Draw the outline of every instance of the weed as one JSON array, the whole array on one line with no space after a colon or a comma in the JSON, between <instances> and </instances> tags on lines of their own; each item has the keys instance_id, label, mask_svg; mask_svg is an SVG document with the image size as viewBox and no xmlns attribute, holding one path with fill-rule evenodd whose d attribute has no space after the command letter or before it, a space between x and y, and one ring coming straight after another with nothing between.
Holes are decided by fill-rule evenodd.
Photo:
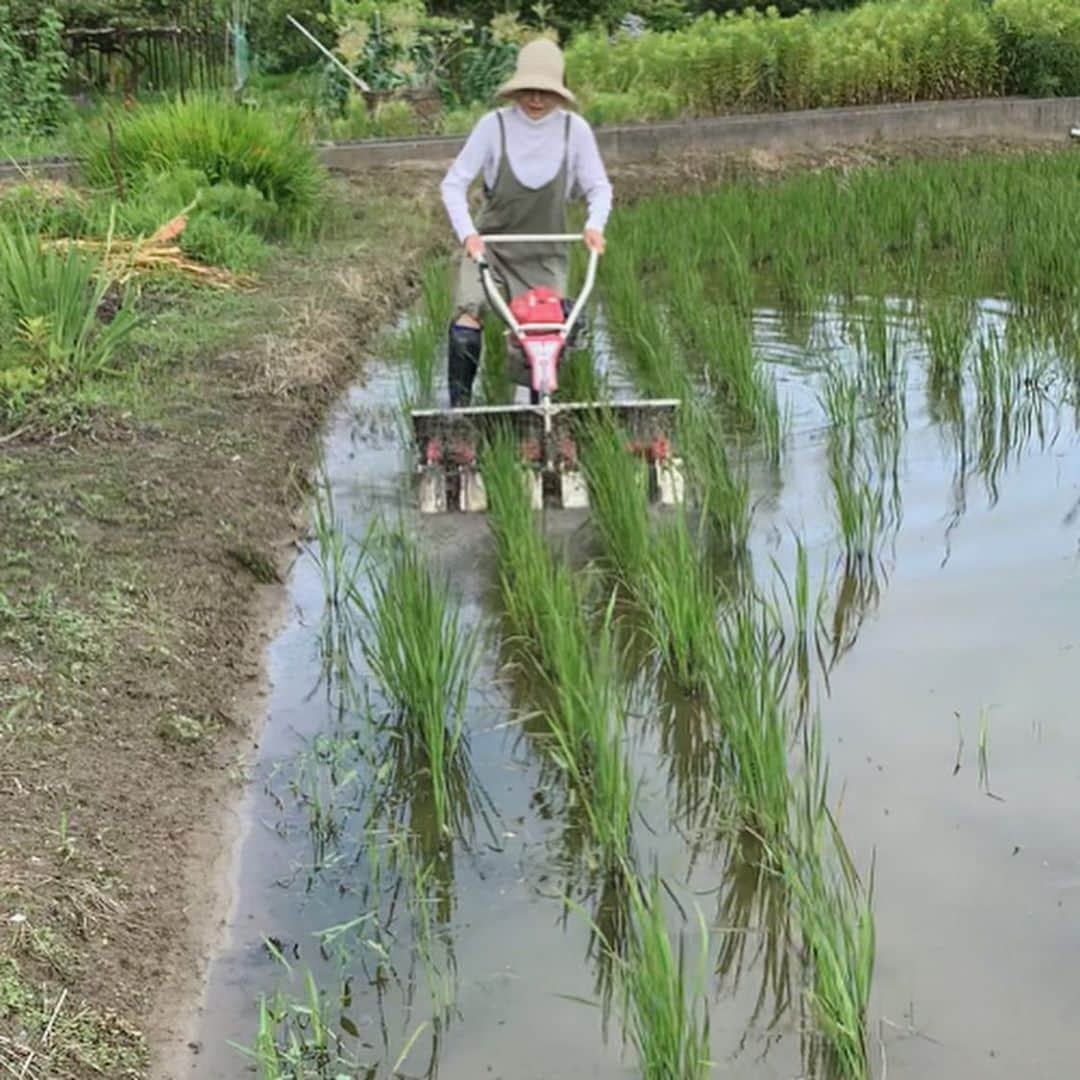
<instances>
[{"instance_id":1,"label":"weed","mask_svg":"<svg viewBox=\"0 0 1080 1080\"><path fill-rule=\"evenodd\" d=\"M0 355L0 408L17 414L35 393L50 383L64 379L79 383L110 370L120 348L135 326L135 316L126 292L112 321L102 324L97 315L113 284L94 258L72 247L65 251L45 245L40 237L20 226L0 226L0 325L6 322L10 336Z\"/></svg>"}]
</instances>

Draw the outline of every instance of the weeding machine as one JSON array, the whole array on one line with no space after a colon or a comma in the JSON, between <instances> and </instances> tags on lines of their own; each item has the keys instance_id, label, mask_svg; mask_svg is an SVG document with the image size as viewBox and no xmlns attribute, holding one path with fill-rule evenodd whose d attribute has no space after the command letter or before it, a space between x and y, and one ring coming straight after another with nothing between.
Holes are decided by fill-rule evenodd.
<instances>
[{"instance_id":1,"label":"weeding machine","mask_svg":"<svg viewBox=\"0 0 1080 1080\"><path fill-rule=\"evenodd\" d=\"M477 260L478 273L490 306L505 324L510 360L523 364L529 378L531 403L411 412L419 505L422 513L486 510L487 503L478 461L486 442L500 432L509 432L520 449L523 470L536 509L550 502L568 509L588 506L588 493L578 456L583 422L610 418L625 437L627 449L643 462L651 498L665 505L683 501L683 475L673 444L678 399L632 401L555 403L551 398L558 388L558 367L575 343L574 334L594 287L599 255L590 251L583 288L572 304L546 286L532 289L506 302L483 255ZM573 243L583 238L576 234L483 236L484 245Z\"/></svg>"}]
</instances>

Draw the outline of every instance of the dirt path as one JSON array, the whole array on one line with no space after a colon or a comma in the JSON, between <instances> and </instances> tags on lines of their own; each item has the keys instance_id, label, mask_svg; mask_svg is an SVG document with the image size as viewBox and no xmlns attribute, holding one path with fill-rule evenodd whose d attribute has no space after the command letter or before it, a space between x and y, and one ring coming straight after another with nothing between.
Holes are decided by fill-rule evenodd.
<instances>
[{"instance_id":1,"label":"dirt path","mask_svg":"<svg viewBox=\"0 0 1080 1080\"><path fill-rule=\"evenodd\" d=\"M276 269L259 295L226 308L201 300L189 308L184 330L193 338L177 360L167 334L151 344L159 352L147 387L125 408L113 406L67 430L31 433L0 443L0 935L0 1065L31 1063L26 1076L170 1076L184 1056L203 974L226 903L234 807L261 718L262 653L281 599L316 434L334 394L362 370L362 353L411 288L416 267L446 235L435 197L438 168L417 166L353 181L326 243ZM770 155L687 157L662 168L636 168L615 178L620 198L750 175L771 179L797 168L847 168L908 153L961 153L986 144L923 146L780 158ZM199 320L232 319L217 335L228 348L198 349Z\"/></svg>"}]
</instances>

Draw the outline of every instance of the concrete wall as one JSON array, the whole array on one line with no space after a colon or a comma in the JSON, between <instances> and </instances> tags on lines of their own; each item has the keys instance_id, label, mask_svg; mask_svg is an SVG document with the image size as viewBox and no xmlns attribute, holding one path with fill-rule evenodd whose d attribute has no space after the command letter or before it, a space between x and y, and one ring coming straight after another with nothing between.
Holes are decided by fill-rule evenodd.
<instances>
[{"instance_id":1,"label":"concrete wall","mask_svg":"<svg viewBox=\"0 0 1080 1080\"><path fill-rule=\"evenodd\" d=\"M1032 99L1011 98L919 103L752 115L597 128L597 139L608 164L645 162L659 155L690 149L732 151L758 148L775 151L814 149L875 141L896 142L932 138L965 137L997 137L1013 139L1068 140L1070 128L1080 125L1080 98ZM375 140L324 147L321 151L324 162L339 172L407 161L447 161L454 156L464 140L460 138L430 137L426 138Z\"/></svg>"},{"instance_id":2,"label":"concrete wall","mask_svg":"<svg viewBox=\"0 0 1080 1080\"><path fill-rule=\"evenodd\" d=\"M869 141L898 142L929 138L988 137L1068 141L1070 128L1080 127L1080 98L1025 99L1015 98L919 103L751 115L599 128L596 136L608 164L646 162L659 155L691 149L733 151L755 148L782 151L856 145ZM419 137L402 139L382 139L320 147L321 158L331 169L343 172L406 162L441 162L451 160L464 140L459 137ZM67 176L72 166L62 159L28 165L39 175ZM17 165L0 165L0 179L17 179L21 170Z\"/></svg>"}]
</instances>

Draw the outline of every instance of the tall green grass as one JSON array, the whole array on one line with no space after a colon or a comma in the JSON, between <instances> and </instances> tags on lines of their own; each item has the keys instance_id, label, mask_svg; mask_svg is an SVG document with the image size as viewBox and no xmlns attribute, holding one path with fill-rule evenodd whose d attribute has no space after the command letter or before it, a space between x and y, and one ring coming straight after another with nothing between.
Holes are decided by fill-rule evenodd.
<instances>
[{"instance_id":1,"label":"tall green grass","mask_svg":"<svg viewBox=\"0 0 1080 1080\"><path fill-rule=\"evenodd\" d=\"M196 170L209 186L228 184L257 191L272 211L267 220L269 230L285 235L306 235L313 232L321 219L325 197L325 173L309 141L296 123L211 95L195 95L183 100L144 106L129 112L117 112L109 118L113 134L106 125L96 125L85 132L77 148L86 180L93 186L127 194L136 192L154 176L184 168Z\"/></svg>"},{"instance_id":2,"label":"tall green grass","mask_svg":"<svg viewBox=\"0 0 1080 1080\"><path fill-rule=\"evenodd\" d=\"M36 394L51 383L64 381L77 386L100 375L116 374L121 349L137 322L129 293L113 281L96 258L73 247L64 249L48 245L41 236L18 225L0 225L0 329L5 333L0 348L0 409L13 414L20 412ZM119 292L119 307L107 322L99 315L107 296Z\"/></svg>"},{"instance_id":3,"label":"tall green grass","mask_svg":"<svg viewBox=\"0 0 1080 1080\"><path fill-rule=\"evenodd\" d=\"M997 92L1001 82L1001 62L994 22L987 7L972 0L873 0L844 13L817 12L782 19L775 10L700 17L684 30L609 37L598 31L577 35L566 50L569 75L586 111L594 121L616 122L650 117L857 105L893 101L981 96ZM1009 0L1009 29L1025 42L1053 38L1054 27L1062 27L1061 36L1075 43L1080 36L1060 0L1057 13L1040 11L1032 4ZM1074 71L1066 61L1054 70L1062 73L1052 93L1067 93ZM1020 66L1020 49L1014 47L1008 59ZM1064 60L1069 46L1062 40L1056 47ZM1026 26L1021 15L1025 7L1030 14Z\"/></svg>"}]
</instances>

